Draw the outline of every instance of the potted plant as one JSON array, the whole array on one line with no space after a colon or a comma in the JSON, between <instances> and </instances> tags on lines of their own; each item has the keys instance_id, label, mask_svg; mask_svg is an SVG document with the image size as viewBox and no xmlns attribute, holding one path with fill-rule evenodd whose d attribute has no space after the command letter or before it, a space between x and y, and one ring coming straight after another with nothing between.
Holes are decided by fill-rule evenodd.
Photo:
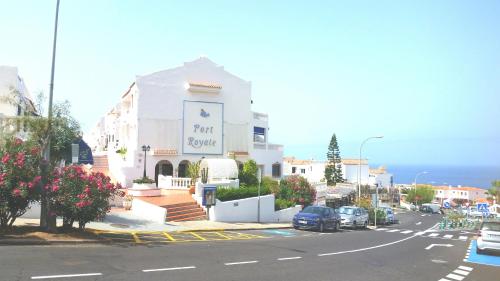
<instances>
[{"instance_id":1,"label":"potted plant","mask_svg":"<svg viewBox=\"0 0 500 281\"><path fill-rule=\"evenodd\" d=\"M188 175L191 179L191 184L189 190L190 194L194 194L195 192L195 187L196 181L199 175L200 162L198 161L199 162L191 163L189 165L187 171Z\"/></svg>"},{"instance_id":2,"label":"potted plant","mask_svg":"<svg viewBox=\"0 0 500 281\"><path fill-rule=\"evenodd\" d=\"M155 180L151 179L146 176L147 177L144 177L133 180L133 188L141 189L148 188L156 188L155 184Z\"/></svg>"},{"instance_id":3,"label":"potted plant","mask_svg":"<svg viewBox=\"0 0 500 281\"><path fill-rule=\"evenodd\" d=\"M130 210L132 206L133 196L131 195L126 195L123 200L123 206L125 210Z\"/></svg>"},{"instance_id":4,"label":"potted plant","mask_svg":"<svg viewBox=\"0 0 500 281\"><path fill-rule=\"evenodd\" d=\"M120 149L116 150L116 153L120 155L124 161L126 159L127 149L126 147L121 147Z\"/></svg>"}]
</instances>

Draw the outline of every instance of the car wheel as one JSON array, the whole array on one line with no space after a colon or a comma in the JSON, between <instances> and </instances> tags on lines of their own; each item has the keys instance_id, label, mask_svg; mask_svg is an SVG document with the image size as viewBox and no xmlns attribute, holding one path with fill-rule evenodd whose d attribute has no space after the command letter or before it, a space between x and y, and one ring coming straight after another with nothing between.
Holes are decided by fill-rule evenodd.
<instances>
[{"instance_id":1,"label":"car wheel","mask_svg":"<svg viewBox=\"0 0 500 281\"><path fill-rule=\"evenodd\" d=\"M369 222L365 221L363 227L365 229L367 229L368 223Z\"/></svg>"},{"instance_id":2,"label":"car wheel","mask_svg":"<svg viewBox=\"0 0 500 281\"><path fill-rule=\"evenodd\" d=\"M320 223L319 228L319 232L324 232L324 224L322 223Z\"/></svg>"},{"instance_id":3,"label":"car wheel","mask_svg":"<svg viewBox=\"0 0 500 281\"><path fill-rule=\"evenodd\" d=\"M340 230L340 223L338 222L335 223L334 231L337 232Z\"/></svg>"},{"instance_id":4,"label":"car wheel","mask_svg":"<svg viewBox=\"0 0 500 281\"><path fill-rule=\"evenodd\" d=\"M357 224L355 220L352 225L353 225L353 229L357 229Z\"/></svg>"}]
</instances>

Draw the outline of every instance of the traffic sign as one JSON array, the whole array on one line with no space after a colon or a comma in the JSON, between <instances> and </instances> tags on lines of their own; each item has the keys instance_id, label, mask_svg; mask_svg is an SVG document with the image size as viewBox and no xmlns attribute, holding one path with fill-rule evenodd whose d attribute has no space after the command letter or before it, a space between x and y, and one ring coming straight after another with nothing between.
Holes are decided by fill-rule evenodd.
<instances>
[{"instance_id":1,"label":"traffic sign","mask_svg":"<svg viewBox=\"0 0 500 281\"><path fill-rule=\"evenodd\" d=\"M486 203L478 203L477 206L477 210L480 212L487 213L489 212L488 208L488 204Z\"/></svg>"},{"instance_id":2,"label":"traffic sign","mask_svg":"<svg viewBox=\"0 0 500 281\"><path fill-rule=\"evenodd\" d=\"M450 209L450 202L446 201L445 203L444 201L443 207L448 209L449 207Z\"/></svg>"}]
</instances>

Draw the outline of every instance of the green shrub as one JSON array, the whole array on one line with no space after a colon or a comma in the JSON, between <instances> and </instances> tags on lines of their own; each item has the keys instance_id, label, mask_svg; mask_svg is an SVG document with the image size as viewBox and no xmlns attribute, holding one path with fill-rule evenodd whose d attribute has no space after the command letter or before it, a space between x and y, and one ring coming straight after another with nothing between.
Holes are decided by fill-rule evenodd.
<instances>
[{"instance_id":1,"label":"green shrub","mask_svg":"<svg viewBox=\"0 0 500 281\"><path fill-rule=\"evenodd\" d=\"M377 212L377 224L381 224L386 222L386 214L384 210L380 209L378 209ZM374 222L375 218L374 208L370 208L372 209L369 209L369 220L372 222Z\"/></svg>"},{"instance_id":2,"label":"green shrub","mask_svg":"<svg viewBox=\"0 0 500 281\"><path fill-rule=\"evenodd\" d=\"M275 211L276 211L288 208L293 207L296 205L295 202L289 200L283 199L277 198L279 199L275 199Z\"/></svg>"},{"instance_id":3,"label":"green shrub","mask_svg":"<svg viewBox=\"0 0 500 281\"><path fill-rule=\"evenodd\" d=\"M239 173L239 178L240 184L243 183L243 184L252 185L257 185L258 183L257 172L258 174L258 168L257 163L253 160L249 160L244 163L243 168Z\"/></svg>"},{"instance_id":4,"label":"green shrub","mask_svg":"<svg viewBox=\"0 0 500 281\"><path fill-rule=\"evenodd\" d=\"M261 185L266 187L270 189L271 193L276 194L276 195L279 194L279 190L280 190L279 186L279 182L275 180L270 177L263 177L262 180Z\"/></svg>"},{"instance_id":5,"label":"green shrub","mask_svg":"<svg viewBox=\"0 0 500 281\"><path fill-rule=\"evenodd\" d=\"M310 185L308 181L303 177L293 175L295 176L290 176L280 182L279 190L279 194L276 194L277 198L285 199L301 205L307 206L311 204L315 201L316 197L316 191L314 187Z\"/></svg>"},{"instance_id":6,"label":"green shrub","mask_svg":"<svg viewBox=\"0 0 500 281\"><path fill-rule=\"evenodd\" d=\"M228 201L241 199L254 197L258 197L258 186L251 186L241 185L240 188L230 188L219 186L217 189L216 196L218 200L223 201ZM261 196L271 194L270 189L264 186L261 186Z\"/></svg>"},{"instance_id":7,"label":"green shrub","mask_svg":"<svg viewBox=\"0 0 500 281\"><path fill-rule=\"evenodd\" d=\"M142 184L150 184L155 183L155 180L151 179L147 177L143 177L138 179L133 180L133 183Z\"/></svg>"}]
</instances>

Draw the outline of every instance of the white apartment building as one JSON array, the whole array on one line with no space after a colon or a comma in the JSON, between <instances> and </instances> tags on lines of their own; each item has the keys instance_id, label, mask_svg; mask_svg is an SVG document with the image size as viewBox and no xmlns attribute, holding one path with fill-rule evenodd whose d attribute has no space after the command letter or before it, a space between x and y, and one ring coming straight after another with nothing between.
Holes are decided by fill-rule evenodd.
<instances>
[{"instance_id":1,"label":"white apartment building","mask_svg":"<svg viewBox=\"0 0 500 281\"><path fill-rule=\"evenodd\" d=\"M465 187L457 186L459 187L445 186L436 186L432 188L435 190L435 199L440 202L451 200L465 200L468 202L474 202L479 200L484 201L487 197L486 190L484 189L473 187Z\"/></svg>"},{"instance_id":2,"label":"white apartment building","mask_svg":"<svg viewBox=\"0 0 500 281\"><path fill-rule=\"evenodd\" d=\"M263 175L280 179L282 172L283 146L269 143L268 124L268 115L251 111L251 82L242 79L226 71L223 66L218 65L203 57L178 67L137 77L113 108L105 114L85 138L95 154L107 155L109 173L117 180L129 186L133 180L142 176L145 160L148 177L157 179L159 174L176 177L186 177L187 164L205 158L234 158L239 164L251 159L255 160L261 169ZM151 147L144 160L143 146ZM116 152L120 148L124 157Z\"/></svg>"},{"instance_id":3,"label":"white apartment building","mask_svg":"<svg viewBox=\"0 0 500 281\"><path fill-rule=\"evenodd\" d=\"M0 66L0 118L20 116L24 115L26 113L33 113L35 109L28 90L23 79L19 76L17 67L7 66Z\"/></svg>"},{"instance_id":4,"label":"white apartment building","mask_svg":"<svg viewBox=\"0 0 500 281\"><path fill-rule=\"evenodd\" d=\"M372 186L377 186L380 188L389 188L393 187L394 183L393 180L393 176L392 174L387 172L386 168L383 166L380 167L375 169L369 169L369 184Z\"/></svg>"},{"instance_id":5,"label":"white apartment building","mask_svg":"<svg viewBox=\"0 0 500 281\"><path fill-rule=\"evenodd\" d=\"M367 159L361 159L361 169L360 168L360 159L342 159L342 174L347 183L358 183L358 178L359 170L361 170L361 175L360 179L361 185L366 185L370 184L369 179L369 168Z\"/></svg>"}]
</instances>

